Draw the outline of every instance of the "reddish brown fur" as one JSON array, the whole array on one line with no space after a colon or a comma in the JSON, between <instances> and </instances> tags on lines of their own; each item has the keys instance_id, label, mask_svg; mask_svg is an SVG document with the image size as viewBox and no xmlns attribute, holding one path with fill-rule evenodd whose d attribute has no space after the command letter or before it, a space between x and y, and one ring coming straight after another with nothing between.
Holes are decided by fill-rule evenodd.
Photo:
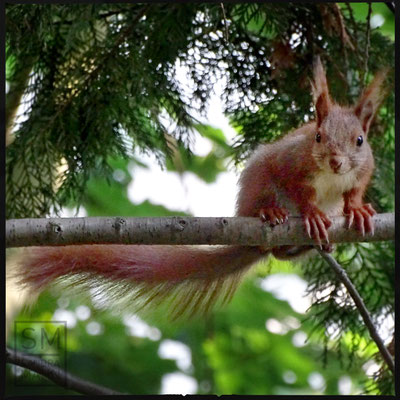
<instances>
[{"instance_id":1,"label":"reddish brown fur","mask_svg":"<svg viewBox=\"0 0 400 400\"><path fill-rule=\"evenodd\" d=\"M23 282L35 285L38 290L57 278L67 274L94 273L110 279L129 280L140 283L156 284L165 281L178 283L187 280L203 280L214 279L234 273L239 269L243 268L243 262L247 264L257 261L262 255L255 247L220 247L214 248L208 245L206 249L196 248L191 246L139 245L77 245L73 246L31 248L25 260L25 271L22 277ZM204 268L198 269L199 263Z\"/></svg>"},{"instance_id":2,"label":"reddish brown fur","mask_svg":"<svg viewBox=\"0 0 400 400\"><path fill-rule=\"evenodd\" d=\"M371 150L366 140L369 126L382 98L381 89L384 74L379 74L363 94L354 109L337 105L330 98L324 70L318 58L314 66L314 81L312 85L317 120L300 127L274 143L261 145L250 158L239 180L240 188L237 201L237 216L260 216L273 224L284 222L288 213L303 216L306 231L319 243L328 239L329 217L346 213L349 217L349 226L354 218L358 230L373 232L372 214L374 209L361 201L371 176L374 164ZM90 279L108 278L112 282L128 283L132 289L139 287L135 297L143 300L144 304L152 304L173 294L177 296L174 306L179 314L188 309L208 309L224 291L231 295L242 272L271 250L254 247L221 247L204 249L186 246L161 246L90 245L86 246L48 247L27 250L27 255L20 272L20 279L38 291L53 281L68 275L83 276L80 282ZM308 250L311 246L301 247L285 246L272 251L278 258L289 258ZM357 146L357 139L362 134L364 141L363 146ZM320 141L315 140L317 132L320 136ZM224 284L231 279L232 284Z\"/></svg>"},{"instance_id":3,"label":"reddish brown fur","mask_svg":"<svg viewBox=\"0 0 400 400\"><path fill-rule=\"evenodd\" d=\"M316 121L309 123L290 133L274 143L260 146L252 156L239 180L240 189L237 202L237 214L245 216L260 216L272 225L283 222L288 211L293 215L302 215L308 234L320 243L328 240L329 216L345 214L349 216L349 227L354 217L356 228L362 232L373 233L372 216L374 212L371 206L363 204L362 199L374 167L372 152L367 140L368 129L383 97L382 85L384 80L384 72L379 73L364 92L354 108L341 106L333 102L330 96L324 70L318 58L314 65L314 82L312 82L313 96L316 109ZM283 253L282 248L273 250L277 257L287 258L288 253ZM360 135L363 141L361 146L356 145ZM317 142L317 135L321 136Z\"/></svg>"}]
</instances>

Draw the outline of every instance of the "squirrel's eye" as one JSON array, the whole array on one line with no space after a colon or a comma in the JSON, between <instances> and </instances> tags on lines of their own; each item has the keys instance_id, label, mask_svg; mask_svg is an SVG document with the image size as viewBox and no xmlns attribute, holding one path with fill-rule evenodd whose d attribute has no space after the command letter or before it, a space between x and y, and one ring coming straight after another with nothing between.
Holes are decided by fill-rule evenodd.
<instances>
[{"instance_id":1,"label":"squirrel's eye","mask_svg":"<svg viewBox=\"0 0 400 400\"><path fill-rule=\"evenodd\" d=\"M315 138L316 142L320 143L321 141L321 136L319 132L317 132Z\"/></svg>"},{"instance_id":2,"label":"squirrel's eye","mask_svg":"<svg viewBox=\"0 0 400 400\"><path fill-rule=\"evenodd\" d=\"M363 137L360 135L357 139L357 146L361 146L363 142Z\"/></svg>"}]
</instances>

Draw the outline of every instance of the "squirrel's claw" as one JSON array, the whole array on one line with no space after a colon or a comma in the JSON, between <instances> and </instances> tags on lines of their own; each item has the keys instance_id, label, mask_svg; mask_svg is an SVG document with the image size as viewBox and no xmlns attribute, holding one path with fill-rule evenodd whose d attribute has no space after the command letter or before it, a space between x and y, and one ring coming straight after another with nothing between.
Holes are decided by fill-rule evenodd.
<instances>
[{"instance_id":1,"label":"squirrel's claw","mask_svg":"<svg viewBox=\"0 0 400 400\"><path fill-rule=\"evenodd\" d=\"M320 235L319 228L318 224L317 219L311 219L312 233L313 238L315 239L321 249L322 249L322 245Z\"/></svg>"},{"instance_id":2,"label":"squirrel's claw","mask_svg":"<svg viewBox=\"0 0 400 400\"><path fill-rule=\"evenodd\" d=\"M273 226L284 223L288 220L288 212L286 209L277 207L269 207L267 208L261 208L259 212L260 219L264 222L269 222L270 226Z\"/></svg>"},{"instance_id":3,"label":"squirrel's claw","mask_svg":"<svg viewBox=\"0 0 400 400\"><path fill-rule=\"evenodd\" d=\"M310 239L312 238L311 234L311 230L310 223L307 217L304 220L305 228L308 235Z\"/></svg>"},{"instance_id":4,"label":"squirrel's claw","mask_svg":"<svg viewBox=\"0 0 400 400\"><path fill-rule=\"evenodd\" d=\"M318 227L319 235L320 233L321 238L328 242L329 242L328 237L328 233L325 227L325 225L321 217L318 215L316 218L316 223Z\"/></svg>"},{"instance_id":5,"label":"squirrel's claw","mask_svg":"<svg viewBox=\"0 0 400 400\"><path fill-rule=\"evenodd\" d=\"M372 217L377 213L370 204L365 204L360 207L348 208L346 215L348 219L348 223L347 225L349 229L353 223L353 220L355 224L355 227L364 237L366 233L374 235L374 223Z\"/></svg>"},{"instance_id":6,"label":"squirrel's claw","mask_svg":"<svg viewBox=\"0 0 400 400\"><path fill-rule=\"evenodd\" d=\"M372 216L376 215L377 213L374 209L370 203L366 203L368 204L364 204L363 209L366 211Z\"/></svg>"},{"instance_id":7,"label":"squirrel's claw","mask_svg":"<svg viewBox=\"0 0 400 400\"><path fill-rule=\"evenodd\" d=\"M331 222L327 216L323 213L317 209L316 209L303 216L303 220L305 225L305 229L309 237L315 240L322 250L323 246L322 245L322 240L327 242L329 245L329 241L327 229L331 226Z\"/></svg>"},{"instance_id":8,"label":"squirrel's claw","mask_svg":"<svg viewBox=\"0 0 400 400\"><path fill-rule=\"evenodd\" d=\"M354 212L355 219L355 223L356 229L360 231L363 237L364 235L365 237L365 230L363 214L359 211L358 210Z\"/></svg>"},{"instance_id":9,"label":"squirrel's claw","mask_svg":"<svg viewBox=\"0 0 400 400\"><path fill-rule=\"evenodd\" d=\"M350 229L353 223L354 219L354 212L352 211L351 210L348 216L348 221L347 228Z\"/></svg>"}]
</instances>

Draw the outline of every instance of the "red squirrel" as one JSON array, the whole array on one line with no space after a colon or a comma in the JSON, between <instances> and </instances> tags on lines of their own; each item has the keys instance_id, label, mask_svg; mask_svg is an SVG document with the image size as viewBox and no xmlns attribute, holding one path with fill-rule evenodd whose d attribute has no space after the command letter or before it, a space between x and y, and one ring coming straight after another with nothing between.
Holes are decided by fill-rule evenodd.
<instances>
[{"instance_id":1,"label":"red squirrel","mask_svg":"<svg viewBox=\"0 0 400 400\"><path fill-rule=\"evenodd\" d=\"M369 127L383 98L383 84L386 72L378 73L353 107L337 105L330 97L326 77L321 61L318 57L314 63L314 78L312 84L313 99L316 115L315 121L306 124L273 143L260 145L248 162L240 177L236 216L258 217L272 225L286 222L289 215L301 215L306 233L327 251L331 251L328 235L331 216L347 215L348 227L354 225L363 234L373 234L373 216L375 212L371 205L363 203L363 197L374 167L372 152L367 140ZM205 312L219 299L222 304L230 299L242 276L252 264L271 253L277 258L288 259L310 250L313 246L283 246L272 249L254 246L206 246L124 245L76 245L57 247L40 247L28 249L19 271L20 280L37 292L53 281L63 281L80 284L100 291L106 289L121 297L128 295L137 307L160 304L169 299L172 315L177 316L187 312L192 313L198 310Z\"/></svg>"}]
</instances>

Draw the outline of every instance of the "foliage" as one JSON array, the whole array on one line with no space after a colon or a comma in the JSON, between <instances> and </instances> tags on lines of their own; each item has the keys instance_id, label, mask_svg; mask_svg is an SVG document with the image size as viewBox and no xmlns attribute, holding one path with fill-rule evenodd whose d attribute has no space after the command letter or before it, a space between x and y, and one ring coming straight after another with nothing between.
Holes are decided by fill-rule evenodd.
<instances>
[{"instance_id":1,"label":"foliage","mask_svg":"<svg viewBox=\"0 0 400 400\"><path fill-rule=\"evenodd\" d=\"M369 7L365 4L340 4L348 39L339 28L336 5L296 3L224 3L224 8L218 3L51 5L6 5L6 75L8 86L6 116L15 114L15 100L23 96L24 114L15 121L12 144L7 147L6 194L7 218L39 217L58 212L62 206L84 206L89 215L177 215L176 211L148 202L133 206L127 195L127 187L133 178L127 159L135 166L134 150L155 154L161 164L176 172L192 171L207 182L212 182L224 168L223 159L233 155L236 162L242 161L260 141L271 141L313 117L308 80L314 55L319 53L326 66L332 95L338 101L351 103L374 73L385 65L394 66L393 15L383 13L386 5L373 3L373 8L385 16L387 22L382 29L371 29L369 41L365 19ZM265 330L265 319L301 318L287 304L260 290L253 283L245 282L228 308L211 315L206 324L196 320L187 325L160 325L163 336L183 341L191 347L196 380L206 383L201 393L310 393L307 381L308 373L318 370L317 357L323 354L327 369L321 372L327 383L325 393L336 394L338 381L345 367L360 391L364 383L372 393L393 394L393 375L383 367L375 381L361 382L360 366L373 357L382 365L375 348L366 332L353 305L333 274L319 258L304 261L300 270L315 301L301 329L312 334L308 346L296 349L290 344L295 328L280 336ZM119 390L145 394L159 391L161 375L177 368L156 355L158 343L127 337L118 317L100 313L95 316L107 330L98 341L86 334L83 321L69 331L70 343L77 347L68 353L70 371ZM377 325L384 316L393 315L394 243L339 245L335 254L360 292ZM376 170L366 197L378 212L394 211L394 115L393 72L388 77L389 93L371 130L370 139L375 154ZM232 152L221 132L199 122L192 116L197 110L204 113L217 79L225 84L223 96L226 114L239 133ZM212 141L214 150L204 157L190 154L193 128ZM49 316L57 305L48 293L43 295L35 311L36 318ZM187 66L193 85L185 91L178 79L178 66ZM295 372L297 383L289 384L281 378L287 369ZM391 39L381 33L392 33ZM76 307L75 298L69 307Z\"/></svg>"},{"instance_id":2,"label":"foliage","mask_svg":"<svg viewBox=\"0 0 400 400\"><path fill-rule=\"evenodd\" d=\"M329 80L334 97L340 101L354 100L363 84L366 41L365 24L353 23L346 17L347 26L355 51L350 51L338 32L327 29L335 20L334 8L324 5L251 3L225 5L226 20L219 4L142 4L59 5L11 5L7 7L6 43L7 75L11 87L26 86L27 81L13 84L21 78L21 70L31 69L30 78L24 98L27 103L23 122L16 126L15 141L7 148L7 217L44 216L53 207L55 211L68 200L81 198L90 174L96 171L106 175L112 173L107 161L110 156L128 155L133 148L154 152L161 160L173 151L166 135L165 115L173 119L174 128L168 132L182 145L190 145L190 129L195 124L190 112L196 109L204 111L216 80L227 79L223 96L227 113L242 136L237 145L237 157L241 159L261 140L269 141L312 117L308 81L313 55L320 54L327 63ZM368 71L374 72L383 65L394 65L393 43L374 30L369 48ZM188 67L193 86L189 93L183 91L176 75L177 61ZM393 120L393 109L389 97L387 115L383 122ZM69 168L63 172L56 172L55 168L63 160Z\"/></svg>"}]
</instances>

